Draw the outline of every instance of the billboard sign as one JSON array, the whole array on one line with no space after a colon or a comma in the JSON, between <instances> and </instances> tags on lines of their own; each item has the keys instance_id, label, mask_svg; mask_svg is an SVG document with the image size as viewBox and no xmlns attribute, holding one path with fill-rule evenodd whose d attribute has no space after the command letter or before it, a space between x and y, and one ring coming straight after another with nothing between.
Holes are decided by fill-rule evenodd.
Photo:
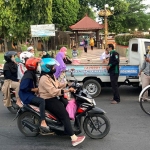
<instances>
[{"instance_id":1,"label":"billboard sign","mask_svg":"<svg viewBox=\"0 0 150 150\"><path fill-rule=\"evenodd\" d=\"M53 24L45 24L41 25L31 25L31 33L32 37L44 37L55 36L55 25Z\"/></svg>"}]
</instances>

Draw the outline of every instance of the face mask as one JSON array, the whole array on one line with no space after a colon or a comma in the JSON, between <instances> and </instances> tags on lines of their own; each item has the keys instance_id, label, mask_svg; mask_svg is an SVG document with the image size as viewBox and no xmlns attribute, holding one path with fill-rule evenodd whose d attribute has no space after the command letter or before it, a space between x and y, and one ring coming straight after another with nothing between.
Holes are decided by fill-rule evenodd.
<instances>
[{"instance_id":1,"label":"face mask","mask_svg":"<svg viewBox=\"0 0 150 150\"><path fill-rule=\"evenodd\" d=\"M13 56L11 59L12 62L15 62L15 58Z\"/></svg>"},{"instance_id":2,"label":"face mask","mask_svg":"<svg viewBox=\"0 0 150 150\"><path fill-rule=\"evenodd\" d=\"M38 65L36 71L36 72L40 74L41 72L41 67L42 66Z\"/></svg>"}]
</instances>

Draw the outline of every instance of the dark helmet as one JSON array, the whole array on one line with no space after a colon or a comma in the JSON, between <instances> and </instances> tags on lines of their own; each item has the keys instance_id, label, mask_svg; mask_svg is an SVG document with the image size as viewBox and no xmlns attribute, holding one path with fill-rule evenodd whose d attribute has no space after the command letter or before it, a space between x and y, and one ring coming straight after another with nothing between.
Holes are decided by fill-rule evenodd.
<instances>
[{"instance_id":1,"label":"dark helmet","mask_svg":"<svg viewBox=\"0 0 150 150\"><path fill-rule=\"evenodd\" d=\"M4 58L6 61L7 62L11 62L11 59L14 54L14 56L18 53L14 51L9 51L4 54Z\"/></svg>"}]
</instances>

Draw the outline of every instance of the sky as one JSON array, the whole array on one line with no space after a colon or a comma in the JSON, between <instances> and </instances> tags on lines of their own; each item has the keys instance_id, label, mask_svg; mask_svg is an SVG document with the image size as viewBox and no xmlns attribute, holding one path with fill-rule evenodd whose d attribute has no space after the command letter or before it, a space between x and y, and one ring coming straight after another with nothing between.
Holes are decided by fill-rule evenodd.
<instances>
[{"instance_id":1,"label":"sky","mask_svg":"<svg viewBox=\"0 0 150 150\"><path fill-rule=\"evenodd\" d=\"M143 4L149 4L150 6L150 0L143 0ZM150 12L150 8L148 9L147 10L146 12Z\"/></svg>"}]
</instances>

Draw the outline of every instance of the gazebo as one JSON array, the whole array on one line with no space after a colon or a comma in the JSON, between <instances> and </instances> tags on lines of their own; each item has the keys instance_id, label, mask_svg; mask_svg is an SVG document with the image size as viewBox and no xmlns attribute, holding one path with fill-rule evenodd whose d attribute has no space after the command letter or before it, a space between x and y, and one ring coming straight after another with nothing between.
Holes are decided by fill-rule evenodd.
<instances>
[{"instance_id":1,"label":"gazebo","mask_svg":"<svg viewBox=\"0 0 150 150\"><path fill-rule=\"evenodd\" d=\"M69 27L74 31L75 31L75 41L77 45L78 43L78 39L79 33L78 35L79 30L81 32L89 31L96 32L96 40L97 48L100 48L100 42L99 33L100 29L103 29L104 27L104 25L102 24L97 23L97 22L86 15L85 17L80 20L80 21L75 24Z\"/></svg>"}]
</instances>

